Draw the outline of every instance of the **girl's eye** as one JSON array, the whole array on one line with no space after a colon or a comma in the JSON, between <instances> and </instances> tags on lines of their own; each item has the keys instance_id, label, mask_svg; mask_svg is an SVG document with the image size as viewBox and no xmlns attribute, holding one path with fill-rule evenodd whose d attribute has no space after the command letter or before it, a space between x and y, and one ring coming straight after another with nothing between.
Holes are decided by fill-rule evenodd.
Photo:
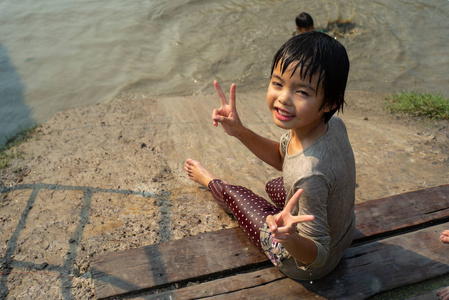
<instances>
[{"instance_id":1,"label":"girl's eye","mask_svg":"<svg viewBox=\"0 0 449 300\"><path fill-rule=\"evenodd\" d=\"M303 95L308 96L309 95L306 91L300 90L298 91L297 92L297 93Z\"/></svg>"},{"instance_id":2,"label":"girl's eye","mask_svg":"<svg viewBox=\"0 0 449 300\"><path fill-rule=\"evenodd\" d=\"M280 87L283 86L279 83L274 81L273 80L272 85Z\"/></svg>"}]
</instances>

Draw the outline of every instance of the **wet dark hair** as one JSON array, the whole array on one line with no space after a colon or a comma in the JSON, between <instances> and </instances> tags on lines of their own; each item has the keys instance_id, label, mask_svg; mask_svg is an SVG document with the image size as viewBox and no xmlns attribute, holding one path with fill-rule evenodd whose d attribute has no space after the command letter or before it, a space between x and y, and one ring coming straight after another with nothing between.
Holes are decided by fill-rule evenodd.
<instances>
[{"instance_id":1,"label":"wet dark hair","mask_svg":"<svg viewBox=\"0 0 449 300\"><path fill-rule=\"evenodd\" d=\"M317 93L321 84L323 88L324 100L320 110L326 106L335 108L324 114L326 124L334 113L343 109L345 102L344 97L349 70L349 59L345 47L337 40L324 33L318 32L308 32L290 38L276 53L274 56L271 69L271 75L279 63L282 74L288 69L293 69L292 76L298 69L302 79L309 78L310 83L314 75L318 75Z\"/></svg>"},{"instance_id":2,"label":"wet dark hair","mask_svg":"<svg viewBox=\"0 0 449 300\"><path fill-rule=\"evenodd\" d=\"M297 27L302 28L308 28L314 26L314 23L312 18L308 13L304 12L303 12L297 16L295 20L296 24Z\"/></svg>"}]
</instances>

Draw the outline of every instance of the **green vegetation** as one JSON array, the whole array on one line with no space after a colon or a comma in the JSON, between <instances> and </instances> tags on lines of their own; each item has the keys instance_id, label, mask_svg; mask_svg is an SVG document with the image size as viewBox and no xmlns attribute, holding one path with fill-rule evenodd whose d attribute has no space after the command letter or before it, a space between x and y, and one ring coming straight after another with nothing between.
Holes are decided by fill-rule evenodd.
<instances>
[{"instance_id":1,"label":"green vegetation","mask_svg":"<svg viewBox=\"0 0 449 300\"><path fill-rule=\"evenodd\" d=\"M434 119L442 119L449 120L449 99L440 94L433 95L428 93L408 92L401 92L385 99L384 108L393 113L403 113L414 116L425 116Z\"/></svg>"},{"instance_id":2,"label":"green vegetation","mask_svg":"<svg viewBox=\"0 0 449 300\"><path fill-rule=\"evenodd\" d=\"M15 146L29 139L36 126L25 129L12 137L8 138L5 144L0 149L0 171L10 165L13 160L22 157L23 153L19 151L11 149Z\"/></svg>"},{"instance_id":3,"label":"green vegetation","mask_svg":"<svg viewBox=\"0 0 449 300\"><path fill-rule=\"evenodd\" d=\"M15 151L9 151L5 150L0 152L0 170L9 166L11 161L15 159L20 157L22 153Z\"/></svg>"}]
</instances>

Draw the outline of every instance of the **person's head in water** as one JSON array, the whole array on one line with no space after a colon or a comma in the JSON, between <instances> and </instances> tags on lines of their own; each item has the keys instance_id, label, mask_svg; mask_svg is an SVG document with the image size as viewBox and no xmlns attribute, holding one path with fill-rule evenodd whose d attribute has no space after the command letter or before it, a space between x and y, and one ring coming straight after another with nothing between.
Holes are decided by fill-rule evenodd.
<instances>
[{"instance_id":1,"label":"person's head in water","mask_svg":"<svg viewBox=\"0 0 449 300\"><path fill-rule=\"evenodd\" d=\"M271 77L276 69L282 74L291 72L291 77L298 76L304 81L314 85L315 92L323 97L320 110L325 111L323 115L326 124L334 113L343 109L345 102L344 98L350 65L347 53L345 47L337 40L324 33L314 31L297 35L291 38L278 50L274 56L271 69Z\"/></svg>"},{"instance_id":2,"label":"person's head in water","mask_svg":"<svg viewBox=\"0 0 449 300\"><path fill-rule=\"evenodd\" d=\"M308 13L304 12L302 12L297 16L295 21L296 23L296 29L298 33L302 33L314 31L314 23L312 18Z\"/></svg>"}]
</instances>

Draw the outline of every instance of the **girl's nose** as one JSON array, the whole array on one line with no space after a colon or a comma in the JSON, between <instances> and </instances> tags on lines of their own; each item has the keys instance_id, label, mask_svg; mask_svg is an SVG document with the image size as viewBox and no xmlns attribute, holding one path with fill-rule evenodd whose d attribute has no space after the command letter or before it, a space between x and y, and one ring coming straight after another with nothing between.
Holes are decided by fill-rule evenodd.
<instances>
[{"instance_id":1,"label":"girl's nose","mask_svg":"<svg viewBox=\"0 0 449 300\"><path fill-rule=\"evenodd\" d=\"M279 95L278 100L282 105L286 106L290 105L291 101L291 96L289 92L288 91L284 91Z\"/></svg>"}]
</instances>

